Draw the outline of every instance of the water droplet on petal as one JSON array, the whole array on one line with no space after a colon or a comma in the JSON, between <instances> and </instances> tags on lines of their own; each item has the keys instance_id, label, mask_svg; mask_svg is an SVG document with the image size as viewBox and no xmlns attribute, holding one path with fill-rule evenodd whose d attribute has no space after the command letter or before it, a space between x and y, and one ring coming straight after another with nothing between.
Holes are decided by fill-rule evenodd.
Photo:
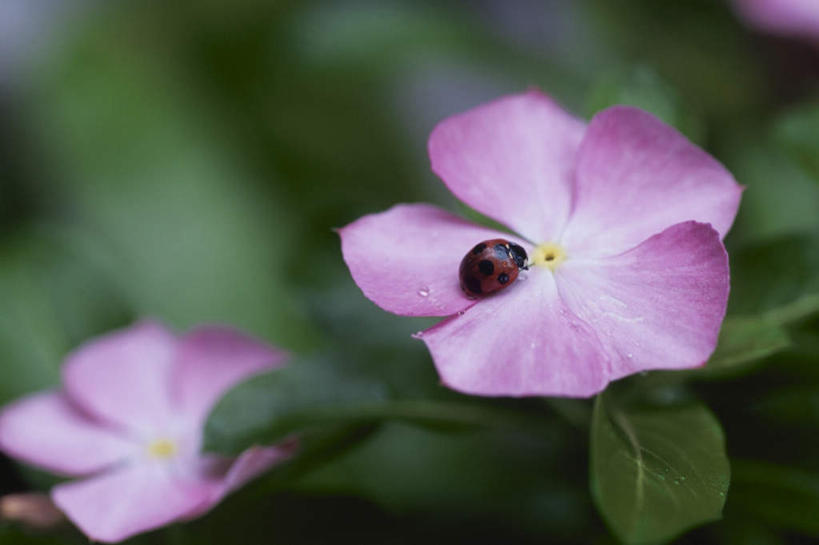
<instances>
[{"instance_id":1,"label":"water droplet on petal","mask_svg":"<svg viewBox=\"0 0 819 545\"><path fill-rule=\"evenodd\" d=\"M430 293L430 289L427 287L422 287L417 292L419 296L423 297L427 297Z\"/></svg>"},{"instance_id":2,"label":"water droplet on petal","mask_svg":"<svg viewBox=\"0 0 819 545\"><path fill-rule=\"evenodd\" d=\"M627 356L627 358L631 359L633 358L633 354L632 353L628 353Z\"/></svg>"}]
</instances>

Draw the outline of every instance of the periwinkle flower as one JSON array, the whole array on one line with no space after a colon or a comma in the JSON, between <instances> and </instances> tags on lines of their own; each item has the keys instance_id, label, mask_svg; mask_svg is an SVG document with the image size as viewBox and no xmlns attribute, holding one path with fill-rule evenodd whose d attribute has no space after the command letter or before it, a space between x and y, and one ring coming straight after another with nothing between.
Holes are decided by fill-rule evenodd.
<instances>
[{"instance_id":1,"label":"periwinkle flower","mask_svg":"<svg viewBox=\"0 0 819 545\"><path fill-rule=\"evenodd\" d=\"M408 316L445 316L449 318L418 334L430 351L443 383L471 395L519 395L588 396L600 391L612 380L649 369L683 369L703 365L715 348L729 290L728 258L721 240L734 220L742 189L717 161L647 112L619 105L597 114L588 125L571 116L538 91L505 97L444 120L435 128L428 143L432 169L461 201L510 228L517 236L474 224L428 204L401 204L381 213L365 216L340 230L344 258L362 293L386 311ZM523 246L529 257L530 269L499 292L472 300L459 287L458 271L461 258L480 241L502 238Z\"/></svg>"},{"instance_id":2,"label":"periwinkle flower","mask_svg":"<svg viewBox=\"0 0 819 545\"><path fill-rule=\"evenodd\" d=\"M815 39L819 45L819 3L815 0L734 0L735 7L739 14L751 25L769 33Z\"/></svg>"},{"instance_id":3,"label":"periwinkle flower","mask_svg":"<svg viewBox=\"0 0 819 545\"><path fill-rule=\"evenodd\" d=\"M209 410L229 388L252 375L284 364L284 353L229 328L204 325L178 338L157 323L144 322L91 341L69 355L64 365L62 389L34 394L12 403L0 414L0 449L15 458L64 476L84 478L55 486L50 494L55 504L93 541L116 542L175 521L198 517L216 504L227 494L293 452L292 441L278 446L250 448L234 459L201 453L204 426Z\"/></svg>"}]
</instances>

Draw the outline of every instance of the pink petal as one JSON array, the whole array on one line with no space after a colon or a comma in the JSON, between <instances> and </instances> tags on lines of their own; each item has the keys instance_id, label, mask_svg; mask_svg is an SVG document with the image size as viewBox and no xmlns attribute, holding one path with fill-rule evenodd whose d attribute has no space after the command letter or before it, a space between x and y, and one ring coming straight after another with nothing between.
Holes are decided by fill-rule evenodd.
<instances>
[{"instance_id":1,"label":"pink petal","mask_svg":"<svg viewBox=\"0 0 819 545\"><path fill-rule=\"evenodd\" d=\"M100 419L144 435L164 426L172 413L170 393L170 377L176 344L173 334L158 324L150 322L143 322L124 330L109 334L87 343L69 355L63 369L63 381L68 395L73 402Z\"/></svg>"},{"instance_id":2,"label":"pink petal","mask_svg":"<svg viewBox=\"0 0 819 545\"><path fill-rule=\"evenodd\" d=\"M767 31L790 35L798 35L819 37L819 4L814 0L733 0L738 12L751 24Z\"/></svg>"},{"instance_id":3,"label":"pink petal","mask_svg":"<svg viewBox=\"0 0 819 545\"><path fill-rule=\"evenodd\" d=\"M204 326L195 329L183 336L180 340L173 377L173 396L177 407L194 418L198 426L203 425L208 413L221 396L238 383L256 374L282 365L286 357L285 353L262 342L230 328L217 326Z\"/></svg>"},{"instance_id":4,"label":"pink petal","mask_svg":"<svg viewBox=\"0 0 819 545\"><path fill-rule=\"evenodd\" d=\"M505 224L532 241L539 242L557 239L565 224L571 207L572 182L577 150L585 130L585 125L564 111L549 98L536 90L524 94L507 96L458 115L447 118L438 125L431 134L428 147L433 170L457 197L477 210Z\"/></svg>"},{"instance_id":5,"label":"pink petal","mask_svg":"<svg viewBox=\"0 0 819 545\"><path fill-rule=\"evenodd\" d=\"M86 475L103 469L124 460L135 453L138 446L89 418L74 408L60 392L37 393L22 399L6 407L0 415L0 448L7 454L28 463L68 476Z\"/></svg>"},{"instance_id":6,"label":"pink petal","mask_svg":"<svg viewBox=\"0 0 819 545\"><path fill-rule=\"evenodd\" d=\"M406 316L447 316L467 308L475 302L464 295L459 286L458 268L461 260L468 251L481 241L494 238L504 238L522 244L520 240L503 233L475 225L436 207L423 204L396 205L385 212L365 216L340 230L343 256L356 283L368 298L387 311Z\"/></svg>"},{"instance_id":7,"label":"pink petal","mask_svg":"<svg viewBox=\"0 0 819 545\"><path fill-rule=\"evenodd\" d=\"M56 486L52 491L52 498L57 505L91 540L110 543L118 542L136 534L154 529L182 518L209 501L212 493L210 484L196 480L180 479L169 470L167 464L157 463L137 464L84 480Z\"/></svg>"},{"instance_id":8,"label":"pink petal","mask_svg":"<svg viewBox=\"0 0 819 545\"><path fill-rule=\"evenodd\" d=\"M202 479L212 483L211 494L208 501L186 515L185 519L191 519L200 516L208 511L222 500L227 495L263 473L273 466L286 460L294 455L299 444L295 441L286 441L276 446L266 447L257 446L249 448L233 461L214 456L202 458Z\"/></svg>"},{"instance_id":9,"label":"pink petal","mask_svg":"<svg viewBox=\"0 0 819 545\"><path fill-rule=\"evenodd\" d=\"M714 350L725 311L729 289L729 273L727 255L716 231L708 225L692 222L685 222L671 227L621 255L588 262L567 260L557 271L557 283L562 298L574 314L593 326L609 357L611 368L608 375L611 380L643 370L692 368L703 364Z\"/></svg>"},{"instance_id":10,"label":"pink petal","mask_svg":"<svg viewBox=\"0 0 819 545\"><path fill-rule=\"evenodd\" d=\"M706 153L688 141L678 132L647 113L632 107L616 106L600 113L593 118L578 154L576 198L573 212L562 241L569 252L575 255L614 255L635 246L644 240L679 222L691 220L712 224L722 237L726 234L736 215L741 189L728 171Z\"/></svg>"},{"instance_id":11,"label":"pink petal","mask_svg":"<svg viewBox=\"0 0 819 545\"><path fill-rule=\"evenodd\" d=\"M465 393L492 396L527 396L532 395L589 396L603 389L607 382L607 358L593 330L571 313L559 298L553 275L546 268L531 269L526 280L519 279L504 290L482 300L460 316L453 316L418 335L427 344L442 380L447 386Z\"/></svg>"},{"instance_id":12,"label":"pink petal","mask_svg":"<svg viewBox=\"0 0 819 545\"><path fill-rule=\"evenodd\" d=\"M255 446L244 451L231 467L224 479L225 488L223 495L242 486L252 479L260 475L271 467L288 459L294 455L298 447L298 441L291 440L276 446L270 447Z\"/></svg>"}]
</instances>

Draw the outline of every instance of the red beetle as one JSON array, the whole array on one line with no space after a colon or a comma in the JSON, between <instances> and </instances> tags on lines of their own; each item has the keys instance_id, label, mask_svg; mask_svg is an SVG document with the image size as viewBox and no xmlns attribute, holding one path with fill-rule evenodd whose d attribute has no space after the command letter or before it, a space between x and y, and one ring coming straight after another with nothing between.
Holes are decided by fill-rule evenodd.
<instances>
[{"instance_id":1,"label":"red beetle","mask_svg":"<svg viewBox=\"0 0 819 545\"><path fill-rule=\"evenodd\" d=\"M470 297L476 297L489 294L500 290L513 283L518 277L520 270L528 270L527 261L528 257L526 251L521 246L503 239L491 239L479 243L466 254L460 263L459 274L461 289Z\"/></svg>"}]
</instances>

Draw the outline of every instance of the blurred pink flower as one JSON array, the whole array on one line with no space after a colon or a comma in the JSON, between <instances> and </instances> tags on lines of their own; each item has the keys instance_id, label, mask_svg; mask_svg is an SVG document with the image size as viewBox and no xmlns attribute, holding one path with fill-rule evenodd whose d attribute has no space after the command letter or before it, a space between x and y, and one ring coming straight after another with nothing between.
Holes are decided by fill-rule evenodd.
<instances>
[{"instance_id":1,"label":"blurred pink flower","mask_svg":"<svg viewBox=\"0 0 819 545\"><path fill-rule=\"evenodd\" d=\"M417 336L427 344L443 382L454 390L481 395L530 395L589 396L604 389L609 381L643 370L692 368L703 364L715 348L729 293L728 259L721 239L734 220L742 189L720 164L673 129L642 110L617 105L596 115L587 127L538 91L508 96L442 121L428 140L432 167L452 192L465 203L516 231L520 237L473 224L427 204L400 204L385 212L366 216L340 230L344 258L356 283L368 298L387 311L406 316L451 316ZM463 256L480 241L503 237L524 246L533 266L505 289L480 300L467 299L459 288L458 266Z\"/></svg>"},{"instance_id":2,"label":"blurred pink flower","mask_svg":"<svg viewBox=\"0 0 819 545\"><path fill-rule=\"evenodd\" d=\"M750 24L764 31L776 34L805 37L816 39L819 38L819 1L815 0L734 0L737 11Z\"/></svg>"},{"instance_id":3,"label":"blurred pink flower","mask_svg":"<svg viewBox=\"0 0 819 545\"><path fill-rule=\"evenodd\" d=\"M235 459L200 453L204 426L209 410L229 388L257 373L282 365L285 354L231 329L213 326L200 327L178 338L158 323L145 322L87 343L68 356L63 369L63 390L37 393L9 405L0 416L0 448L9 455L62 475L87 478L55 486L51 493L52 500L92 541L116 542L175 521L189 519L205 513L231 491L292 453L294 444L250 448Z\"/></svg>"}]
</instances>

